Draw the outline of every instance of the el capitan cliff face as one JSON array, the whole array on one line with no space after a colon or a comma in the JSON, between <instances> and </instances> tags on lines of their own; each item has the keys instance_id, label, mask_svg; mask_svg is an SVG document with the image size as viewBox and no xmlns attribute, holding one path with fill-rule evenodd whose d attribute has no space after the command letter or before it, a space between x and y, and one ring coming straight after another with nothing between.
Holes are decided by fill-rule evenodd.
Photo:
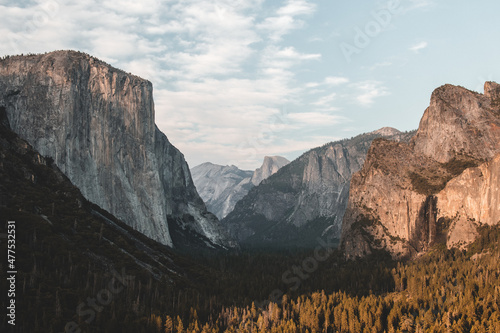
<instances>
[{"instance_id":1,"label":"el capitan cliff face","mask_svg":"<svg viewBox=\"0 0 500 333\"><path fill-rule=\"evenodd\" d=\"M360 257L370 253L375 249L385 249L395 258L414 256L427 250L436 243L445 242L448 247L465 244L473 240L476 234L476 227L479 223L494 224L499 222L500 212L498 182L498 161L500 150L500 128L499 85L488 81L485 85L485 94L479 94L460 87L446 85L436 89L432 95L430 105L425 112L416 135L409 144L398 144L380 140L374 141L368 153L367 160L361 171L353 176L349 201L342 228L342 246L348 258Z\"/></svg>"},{"instance_id":2,"label":"el capitan cliff face","mask_svg":"<svg viewBox=\"0 0 500 333\"><path fill-rule=\"evenodd\" d=\"M150 82L112 67L88 55L71 51L57 51L45 55L9 57L0 61L0 103L5 106L12 129L36 148L41 154L52 157L56 164L80 190L87 199L97 204L147 236L167 245L174 246L166 218L181 218L187 214L195 219L183 219L188 226L210 239L214 244L229 245L229 240L215 217L207 212L193 185L188 167L183 156L156 127L154 120L153 88Z\"/></svg>"}]
</instances>

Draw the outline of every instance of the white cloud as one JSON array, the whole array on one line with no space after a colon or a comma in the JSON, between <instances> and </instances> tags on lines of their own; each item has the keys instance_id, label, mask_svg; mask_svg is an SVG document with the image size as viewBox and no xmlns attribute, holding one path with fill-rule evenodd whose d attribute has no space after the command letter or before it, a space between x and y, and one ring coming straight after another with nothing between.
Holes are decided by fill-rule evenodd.
<instances>
[{"instance_id":1,"label":"white cloud","mask_svg":"<svg viewBox=\"0 0 500 333\"><path fill-rule=\"evenodd\" d=\"M157 124L192 163L209 161L220 162L241 158L241 165L256 163L252 168L261 163L262 154L277 154L323 144L319 136L312 138L283 139L294 130L300 130L310 126L335 124L341 119L324 111L333 109L326 96L317 100L325 102L321 109L318 104L313 112L296 112L290 115L283 115L283 107L292 102L301 100L301 88L297 87L295 69L308 62L321 60L321 53L305 52L282 41L284 36L305 26L304 19L315 13L316 5L304 0L285 0L274 11L263 10L263 0L204 0L167 1L149 0L142 2L127 0L110 1L84 0L73 2L46 0L57 4L49 14L34 1L22 6L10 0L6 6L0 5L2 20L0 24L0 53L5 54L51 51L57 49L77 49L91 54L124 70L138 75L153 82ZM49 18L29 30L24 27L38 12ZM346 82L343 78L329 77L322 85L339 85ZM248 151L256 152L255 157L249 158ZM247 151L243 157L237 150Z\"/></svg>"},{"instance_id":2,"label":"white cloud","mask_svg":"<svg viewBox=\"0 0 500 333\"><path fill-rule=\"evenodd\" d=\"M384 86L382 82L370 80L361 82L355 83L351 85L356 91L355 99L357 103L363 106L370 106L374 103L376 98L389 95L390 94L386 87Z\"/></svg>"},{"instance_id":3,"label":"white cloud","mask_svg":"<svg viewBox=\"0 0 500 333\"><path fill-rule=\"evenodd\" d=\"M321 126L329 126L340 123L344 118L338 115L334 115L318 112L303 112L299 113L294 113L289 115L289 117L292 121L297 122L304 125L311 125L316 127Z\"/></svg>"},{"instance_id":4,"label":"white cloud","mask_svg":"<svg viewBox=\"0 0 500 333\"><path fill-rule=\"evenodd\" d=\"M413 52L417 53L421 50L427 48L428 44L426 41L422 41L410 47L409 50L413 51Z\"/></svg>"},{"instance_id":5,"label":"white cloud","mask_svg":"<svg viewBox=\"0 0 500 333\"><path fill-rule=\"evenodd\" d=\"M399 15L400 14L405 14L412 11L417 10L426 10L430 9L436 5L436 0L408 0L406 1L399 1L401 2L401 6L398 10Z\"/></svg>"},{"instance_id":6,"label":"white cloud","mask_svg":"<svg viewBox=\"0 0 500 333\"><path fill-rule=\"evenodd\" d=\"M310 89L312 88L316 88L324 86L339 86L350 82L349 78L344 77L332 76L328 76L321 82L309 82L304 85L305 87ZM322 90L315 90L311 92L319 92Z\"/></svg>"},{"instance_id":7,"label":"white cloud","mask_svg":"<svg viewBox=\"0 0 500 333\"><path fill-rule=\"evenodd\" d=\"M321 106L328 106L336 99L337 95L336 93L332 93L330 94L329 94L320 98L315 102L312 103L312 105Z\"/></svg>"},{"instance_id":8,"label":"white cloud","mask_svg":"<svg viewBox=\"0 0 500 333\"><path fill-rule=\"evenodd\" d=\"M409 0L410 4L411 4L410 9L415 9L426 8L431 7L435 5L435 0Z\"/></svg>"},{"instance_id":9,"label":"white cloud","mask_svg":"<svg viewBox=\"0 0 500 333\"><path fill-rule=\"evenodd\" d=\"M279 8L276 12L277 16L267 17L257 27L267 33L270 40L276 42L281 41L284 36L294 30L303 27L305 23L303 20L296 18L299 16L309 15L315 12L316 5L303 0L288 0L285 5Z\"/></svg>"},{"instance_id":10,"label":"white cloud","mask_svg":"<svg viewBox=\"0 0 500 333\"><path fill-rule=\"evenodd\" d=\"M394 64L390 61L385 61L377 63L376 63L368 68L371 71L375 70L375 69L387 67L391 66Z\"/></svg>"},{"instance_id":11,"label":"white cloud","mask_svg":"<svg viewBox=\"0 0 500 333\"><path fill-rule=\"evenodd\" d=\"M139 1L133 0L106 0L102 2L102 7L115 12L130 16L145 15L152 15L159 12L162 8L160 1L156 0L143 0Z\"/></svg>"},{"instance_id":12,"label":"white cloud","mask_svg":"<svg viewBox=\"0 0 500 333\"><path fill-rule=\"evenodd\" d=\"M339 85L344 84L349 82L349 79L345 77L326 77L324 81L326 83L324 84L333 85Z\"/></svg>"},{"instance_id":13,"label":"white cloud","mask_svg":"<svg viewBox=\"0 0 500 333\"><path fill-rule=\"evenodd\" d=\"M277 14L284 16L286 15L291 16L308 15L312 14L315 10L315 5L304 0L288 0L285 6L278 9Z\"/></svg>"}]
</instances>

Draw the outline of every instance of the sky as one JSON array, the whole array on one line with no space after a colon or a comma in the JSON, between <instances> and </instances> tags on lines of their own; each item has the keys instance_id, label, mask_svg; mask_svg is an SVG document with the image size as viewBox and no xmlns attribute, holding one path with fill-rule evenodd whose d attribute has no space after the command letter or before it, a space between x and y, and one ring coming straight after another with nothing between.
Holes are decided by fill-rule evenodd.
<instances>
[{"instance_id":1,"label":"sky","mask_svg":"<svg viewBox=\"0 0 500 333\"><path fill-rule=\"evenodd\" d=\"M127 72L141 76L153 83L156 124L183 154L191 167L207 162L253 170L261 165L264 155L280 155L293 160L305 151L329 142L390 126L403 131L416 129L434 89L447 83L482 92L484 82L500 80L499 1L427 0L341 1L337 0L166 0L86 0L74 1L56 0L22 1L0 0L0 56L24 53L40 53L66 49L83 51Z\"/></svg>"}]
</instances>

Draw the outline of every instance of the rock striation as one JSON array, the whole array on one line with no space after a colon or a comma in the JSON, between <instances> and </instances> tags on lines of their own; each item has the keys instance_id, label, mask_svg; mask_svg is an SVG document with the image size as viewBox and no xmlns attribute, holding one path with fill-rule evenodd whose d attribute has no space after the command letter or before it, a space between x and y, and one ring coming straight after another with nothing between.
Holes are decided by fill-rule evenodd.
<instances>
[{"instance_id":1,"label":"rock striation","mask_svg":"<svg viewBox=\"0 0 500 333\"><path fill-rule=\"evenodd\" d=\"M228 246L233 245L216 217L207 211L193 184L188 166L182 155L156 126L154 120L153 88L150 82L112 67L97 59L82 53L70 51L58 51L42 55L6 57L0 61L0 105L5 107L12 129L42 154L52 158L55 163L88 200L100 206L143 234L166 245L175 246L170 233L168 221L175 221L183 228L187 228L201 234L214 244Z\"/></svg>"},{"instance_id":2,"label":"rock striation","mask_svg":"<svg viewBox=\"0 0 500 333\"><path fill-rule=\"evenodd\" d=\"M500 222L498 163L500 148L500 118L499 85L493 82L486 82L484 95L457 86L445 85L435 90L432 95L430 105L425 111L416 134L409 143L396 143L383 140L375 140L370 148L363 168L352 177L348 206L343 220L341 245L348 258L362 257L376 250L387 250L394 258L413 257L428 250L436 243L446 243L448 247L466 244L474 239L477 226L482 223L493 224Z\"/></svg>"},{"instance_id":3,"label":"rock striation","mask_svg":"<svg viewBox=\"0 0 500 333\"><path fill-rule=\"evenodd\" d=\"M474 240L477 235L476 228L478 223L494 225L500 222L500 154L498 154L490 161L482 164L477 167L470 168L466 170L459 176L449 181L445 188L436 195L436 199L438 204L438 208L436 219L446 221L449 225L447 236L447 243L449 247L466 245Z\"/></svg>"},{"instance_id":4,"label":"rock striation","mask_svg":"<svg viewBox=\"0 0 500 333\"><path fill-rule=\"evenodd\" d=\"M499 116L497 111L499 106L498 84L491 82L485 82L485 94L480 94L460 87L447 84L438 88L432 93L430 105L425 111L420 123L419 128L413 142L415 151L431 157L439 162L447 162L455 157L456 153L469 155L480 159L489 160L499 151L500 143L498 136L499 130Z\"/></svg>"},{"instance_id":5,"label":"rock striation","mask_svg":"<svg viewBox=\"0 0 500 333\"><path fill-rule=\"evenodd\" d=\"M232 236L238 239L243 245L251 247L266 247L271 246L280 248L300 246L309 247L317 245L317 238L326 234L333 238L340 238L341 224L347 201L352 174L360 169L364 162L367 151L373 139L386 135L393 140L408 141L414 133L402 133L392 128L385 128L378 131L358 136L354 138L330 143L307 152L249 191L247 195L236 204L235 208L223 221L229 229Z\"/></svg>"}]
</instances>

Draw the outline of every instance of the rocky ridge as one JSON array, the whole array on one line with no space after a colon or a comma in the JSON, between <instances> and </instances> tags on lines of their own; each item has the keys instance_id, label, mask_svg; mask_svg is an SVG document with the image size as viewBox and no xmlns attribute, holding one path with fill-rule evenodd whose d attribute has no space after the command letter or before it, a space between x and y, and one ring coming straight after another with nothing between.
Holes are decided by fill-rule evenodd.
<instances>
[{"instance_id":1,"label":"rocky ridge","mask_svg":"<svg viewBox=\"0 0 500 333\"><path fill-rule=\"evenodd\" d=\"M174 221L179 228L192 230L207 238L212 243L223 246L234 246L215 216L207 211L193 184L187 163L182 155L156 126L154 120L153 88L150 82L112 67L97 59L82 53L70 51L59 51L41 55L6 57L0 61L0 106L5 106L12 129L42 154L53 159L55 163L88 200L95 203L145 235L166 245L175 246L170 233L168 221Z\"/></svg>"},{"instance_id":2,"label":"rocky ridge","mask_svg":"<svg viewBox=\"0 0 500 333\"><path fill-rule=\"evenodd\" d=\"M498 181L498 162L500 150L500 122L499 85L493 82L486 82L484 95L460 87L445 85L433 91L430 104L423 116L417 133L409 143L396 143L375 139L368 153L367 160L362 169L352 177L348 206L343 220L341 245L348 258L363 257L377 249L387 250L394 258L412 257L424 252L437 243L446 243L448 247L466 244L474 239L478 224L495 224L500 221Z\"/></svg>"},{"instance_id":3,"label":"rocky ridge","mask_svg":"<svg viewBox=\"0 0 500 333\"><path fill-rule=\"evenodd\" d=\"M316 245L317 237L328 234L331 238L340 238L341 222L347 203L351 175L360 169L364 162L367 151L373 139L381 137L381 131L391 139L399 141L408 141L414 133L402 133L390 127L378 131L358 136L354 138L330 143L307 152L249 191L247 195L236 204L235 208L222 222L226 224L232 235L244 245L252 247L271 246L282 248L286 247L303 246L308 247Z\"/></svg>"}]
</instances>

